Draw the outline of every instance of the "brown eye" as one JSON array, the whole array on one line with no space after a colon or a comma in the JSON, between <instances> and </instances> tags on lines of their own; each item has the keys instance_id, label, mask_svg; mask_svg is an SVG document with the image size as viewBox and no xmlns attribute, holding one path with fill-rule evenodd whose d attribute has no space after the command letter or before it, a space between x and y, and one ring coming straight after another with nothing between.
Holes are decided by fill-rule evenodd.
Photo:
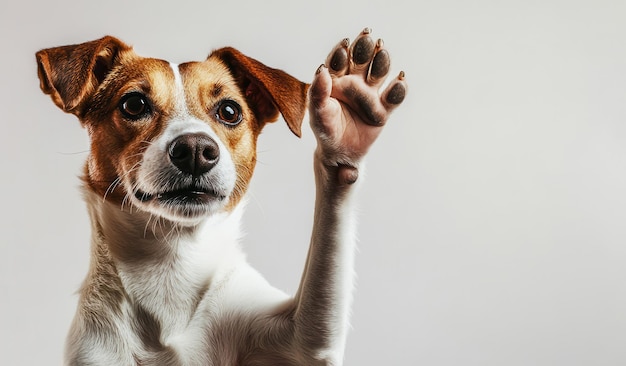
<instances>
[{"instance_id":1,"label":"brown eye","mask_svg":"<svg viewBox=\"0 0 626 366\"><path fill-rule=\"evenodd\" d=\"M241 108L237 103L231 100L223 100L218 106L216 113L216 117L220 122L229 126L235 126L240 123L242 119L242 115Z\"/></svg>"},{"instance_id":2,"label":"brown eye","mask_svg":"<svg viewBox=\"0 0 626 366\"><path fill-rule=\"evenodd\" d=\"M137 120L144 117L149 114L150 110L149 104L146 97L142 94L137 92L133 92L125 95L121 100L119 104L119 109L124 116L129 119L133 120Z\"/></svg>"}]
</instances>

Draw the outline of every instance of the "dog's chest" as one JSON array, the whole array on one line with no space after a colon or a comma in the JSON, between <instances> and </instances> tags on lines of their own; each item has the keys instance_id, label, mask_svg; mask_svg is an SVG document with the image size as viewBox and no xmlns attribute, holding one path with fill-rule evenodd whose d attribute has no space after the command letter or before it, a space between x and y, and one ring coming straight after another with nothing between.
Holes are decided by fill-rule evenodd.
<instances>
[{"instance_id":1,"label":"dog's chest","mask_svg":"<svg viewBox=\"0 0 626 366\"><path fill-rule=\"evenodd\" d=\"M181 365L185 364L224 365L240 364L242 357L247 359L254 345L249 343L250 337L270 325L266 323L267 316L280 310L288 302L288 297L278 290L268 288L265 280L257 276L255 271L244 263L221 271L214 275L204 288L198 285L192 287L188 286L183 290L185 274L179 273L174 277L168 268L159 268L165 275L153 277L153 284L146 283L145 293L146 298L133 304L128 303L128 316L123 322L131 324L133 343L132 352L142 365ZM193 293L193 288L201 290Z\"/></svg>"},{"instance_id":2,"label":"dog's chest","mask_svg":"<svg viewBox=\"0 0 626 366\"><path fill-rule=\"evenodd\" d=\"M161 256L148 261L144 260L139 263L123 263L119 265L120 277L123 285L130 297L130 301L134 307L149 314L158 323L162 340L168 337L185 331L194 315L199 311L199 305L203 299L217 296L215 288L229 266L229 262L224 262L224 258L230 258L233 262L237 256L233 251L233 243L214 245L198 240L184 238L168 244L172 247L164 250ZM230 250L226 250L225 246L231 246Z\"/></svg>"},{"instance_id":3,"label":"dog's chest","mask_svg":"<svg viewBox=\"0 0 626 366\"><path fill-rule=\"evenodd\" d=\"M186 258L167 258L169 259L155 263L145 264L140 267L134 265L120 266L120 277L124 286L130 297L131 304L140 311L144 311L158 322L161 333L169 334L179 331L189 320L196 307L200 297L205 290L210 284L210 276L202 276L200 269L196 266L190 266Z\"/></svg>"}]
</instances>

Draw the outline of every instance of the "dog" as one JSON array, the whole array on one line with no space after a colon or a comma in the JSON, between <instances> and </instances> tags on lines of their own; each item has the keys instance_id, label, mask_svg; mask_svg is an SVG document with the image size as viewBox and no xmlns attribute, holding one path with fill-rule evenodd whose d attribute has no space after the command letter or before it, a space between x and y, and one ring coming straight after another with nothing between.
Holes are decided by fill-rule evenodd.
<instances>
[{"instance_id":1,"label":"dog","mask_svg":"<svg viewBox=\"0 0 626 366\"><path fill-rule=\"evenodd\" d=\"M84 196L92 224L90 269L79 292L79 304L66 342L65 363L76 365L342 365L352 293L355 239L354 196L363 158L408 90L403 71L387 83L391 58L381 39L375 42L367 28L352 42L345 38L333 48L308 85L280 70L274 69L229 47L214 50L205 61L177 64L137 55L130 45L110 36L85 43L44 49L36 53L40 87L62 111L76 115L89 136L90 148L83 174ZM291 297L270 286L246 261L240 245L240 223L247 189L255 167L257 138L265 125L282 117L291 131L299 137L306 109L317 143L314 155L316 190L314 221L308 255L298 291Z\"/></svg>"}]
</instances>

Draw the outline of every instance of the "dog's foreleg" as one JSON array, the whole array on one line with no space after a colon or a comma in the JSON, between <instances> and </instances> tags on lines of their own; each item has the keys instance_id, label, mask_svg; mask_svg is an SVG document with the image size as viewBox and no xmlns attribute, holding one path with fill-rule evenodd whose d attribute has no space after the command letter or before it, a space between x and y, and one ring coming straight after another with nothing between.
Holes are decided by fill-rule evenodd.
<instances>
[{"instance_id":1,"label":"dog's foreleg","mask_svg":"<svg viewBox=\"0 0 626 366\"><path fill-rule=\"evenodd\" d=\"M345 39L332 50L325 64L319 68L309 90L310 102L309 113L311 125L318 143L314 160L316 183L316 202L312 238L303 276L296 298L294 317L297 341L312 353L312 357L331 365L341 365L347 331L353 283L354 254L356 235L352 200L363 158L380 133L390 114L404 99L407 87L403 72L395 78L379 94L379 89L386 78L390 67L390 59L381 39L375 42L370 36L370 29L365 29L352 44Z\"/></svg>"},{"instance_id":2,"label":"dog's foreleg","mask_svg":"<svg viewBox=\"0 0 626 366\"><path fill-rule=\"evenodd\" d=\"M332 365L341 364L348 325L349 314L352 297L354 256L356 227L352 198L355 187L346 183L338 184L338 175L347 167L325 166L320 157L316 153L315 162L315 173L317 186L314 221L310 246L301 285L296 297L297 305L295 317L298 340L306 345L308 349L320 352L313 356L330 361Z\"/></svg>"}]
</instances>

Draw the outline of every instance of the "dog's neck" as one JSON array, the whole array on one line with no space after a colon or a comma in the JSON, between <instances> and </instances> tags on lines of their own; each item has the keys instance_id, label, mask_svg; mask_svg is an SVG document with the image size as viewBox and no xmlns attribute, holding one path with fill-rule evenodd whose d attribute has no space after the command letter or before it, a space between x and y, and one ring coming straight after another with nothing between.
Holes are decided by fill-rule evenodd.
<instances>
[{"instance_id":1,"label":"dog's neck","mask_svg":"<svg viewBox=\"0 0 626 366\"><path fill-rule=\"evenodd\" d=\"M117 262L126 264L141 263L166 260L170 257L183 254L188 250L195 250L214 251L218 254L223 255L222 250L238 249L238 242L241 236L240 224L244 203L239 204L232 212L220 212L200 221L196 225L184 226L139 210L127 204L118 205L107 201L91 192L86 192L86 200L92 223L92 229L103 237Z\"/></svg>"},{"instance_id":2,"label":"dog's neck","mask_svg":"<svg viewBox=\"0 0 626 366\"><path fill-rule=\"evenodd\" d=\"M159 319L165 331L175 332L176 328L187 323L195 310L202 295L223 278L236 266L246 259L238 243L241 235L240 224L243 208L241 203L233 212L216 214L192 227L180 227L170 222L159 220L132 207L121 207L105 200L91 192L86 192L86 200L92 224L92 262L89 276L85 285L93 289L95 284L89 282L109 275L119 287L115 290L120 296L129 299L131 306L143 308L153 314L163 314L173 318Z\"/></svg>"}]
</instances>

